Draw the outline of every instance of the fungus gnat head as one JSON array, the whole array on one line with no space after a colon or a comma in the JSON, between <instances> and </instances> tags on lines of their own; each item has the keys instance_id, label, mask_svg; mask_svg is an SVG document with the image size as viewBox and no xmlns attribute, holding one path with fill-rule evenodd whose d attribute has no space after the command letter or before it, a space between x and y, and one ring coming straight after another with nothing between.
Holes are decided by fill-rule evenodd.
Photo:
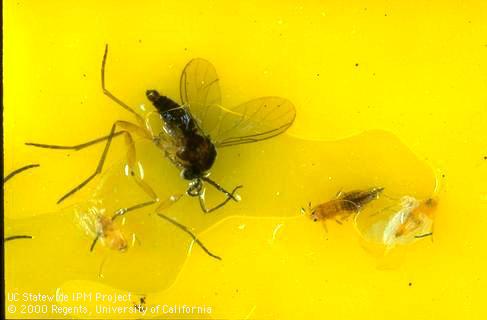
<instances>
[{"instance_id":1,"label":"fungus gnat head","mask_svg":"<svg viewBox=\"0 0 487 320\"><path fill-rule=\"evenodd\" d=\"M146 95L149 101L153 102L157 101L160 96L160 94L155 90L147 90L146 93Z\"/></svg>"}]
</instances>

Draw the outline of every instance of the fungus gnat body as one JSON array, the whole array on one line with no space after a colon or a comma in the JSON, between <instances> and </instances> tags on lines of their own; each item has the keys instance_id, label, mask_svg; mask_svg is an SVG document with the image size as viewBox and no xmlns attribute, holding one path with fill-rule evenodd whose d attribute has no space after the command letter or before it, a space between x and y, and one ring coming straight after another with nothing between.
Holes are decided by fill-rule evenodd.
<instances>
[{"instance_id":1,"label":"fungus gnat body","mask_svg":"<svg viewBox=\"0 0 487 320\"><path fill-rule=\"evenodd\" d=\"M83 182L60 198L58 204L82 188L102 171L106 156L113 138L123 134L128 148L127 160L131 173L135 173L136 155L133 135L149 139L164 152L165 156L179 169L183 178L190 182L186 194L192 197L198 197L201 208L206 213L216 210L231 200L240 201L236 191L243 186L235 186L230 192L208 177L217 156L217 149L265 140L283 133L290 127L295 118L295 108L287 99L276 97L264 97L248 101L230 110L222 107L219 80L214 66L204 59L193 59L185 66L180 79L180 104L152 89L146 91L146 96L152 103L155 109L144 118L128 105L111 93L105 86L105 69L108 51L108 44L103 55L101 74L101 81L103 93L136 117L137 124L126 121L115 121L108 135L76 146L61 146L32 143L25 143L28 145L45 148L80 150L106 140L105 147L95 172L88 177ZM225 199L211 208L206 207L204 184L208 184L224 194ZM151 187L136 174L132 174L139 186L154 200L159 200ZM162 123L162 130L154 130L155 126L160 128ZM163 201L165 208L168 201Z\"/></svg>"}]
</instances>

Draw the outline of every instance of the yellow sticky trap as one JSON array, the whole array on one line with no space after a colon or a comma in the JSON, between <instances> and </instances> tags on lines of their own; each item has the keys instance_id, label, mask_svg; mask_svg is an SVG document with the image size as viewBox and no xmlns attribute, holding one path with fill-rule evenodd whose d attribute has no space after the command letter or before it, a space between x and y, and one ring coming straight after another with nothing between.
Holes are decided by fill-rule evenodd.
<instances>
[{"instance_id":1,"label":"yellow sticky trap","mask_svg":"<svg viewBox=\"0 0 487 320\"><path fill-rule=\"evenodd\" d=\"M436 182L433 171L413 154L393 135L380 131L372 131L344 140L332 142L310 141L284 136L260 143L222 149L212 172L212 178L224 186L245 185L239 192L242 199L239 203L231 202L215 213L205 215L200 209L197 199L183 197L163 212L185 225L197 235L223 219L234 215L261 217L300 217L300 207L309 202L318 203L334 195L341 189L360 189L375 185L404 194L411 194L420 199L432 193ZM189 236L154 214L154 206L127 213L124 217L125 223L121 227L128 240L133 233L139 239L123 253L100 245L90 252L92 237L87 237L78 226L79 222L72 207L68 207L54 214L43 214L32 218L6 221L6 230L16 233L27 230L34 236L34 240L25 246L9 245L6 251L6 286L9 291L13 286L26 288L52 288L52 284L77 279L95 281L121 289L142 292L151 292L163 290L173 283L186 260L191 240ZM122 208L145 202L148 198L131 177L124 174L124 161L108 169L92 189L91 200L99 202L106 216ZM144 181L151 185L162 200L187 189L187 182L180 178L178 172L151 143L143 142L137 145L140 161L145 173ZM226 258L233 249L218 241L206 242L204 238L200 238L211 251L222 257L222 262L211 259L209 263L225 263ZM210 201L217 201L222 195L215 190L207 189L206 195ZM190 249L204 255L199 247L194 246ZM371 209L375 205L375 201L370 204ZM54 265L57 271L52 273Z\"/></svg>"}]
</instances>

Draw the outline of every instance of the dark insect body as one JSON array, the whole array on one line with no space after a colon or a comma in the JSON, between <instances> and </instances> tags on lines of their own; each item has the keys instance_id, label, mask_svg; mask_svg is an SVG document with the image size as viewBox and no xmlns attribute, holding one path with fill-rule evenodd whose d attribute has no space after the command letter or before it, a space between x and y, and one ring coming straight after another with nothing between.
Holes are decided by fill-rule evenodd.
<instances>
[{"instance_id":1,"label":"dark insect body","mask_svg":"<svg viewBox=\"0 0 487 320\"><path fill-rule=\"evenodd\" d=\"M166 96L162 96L155 90L149 90L145 93L149 99L162 117L164 124L164 133L173 139L169 142L178 147L175 155L167 154L165 155L178 167L183 170L181 176L187 180L192 180L201 176L211 168L215 160L217 152L215 147L210 138L205 135L198 126L188 110L184 108ZM168 150L171 146L166 146Z\"/></svg>"}]
</instances>

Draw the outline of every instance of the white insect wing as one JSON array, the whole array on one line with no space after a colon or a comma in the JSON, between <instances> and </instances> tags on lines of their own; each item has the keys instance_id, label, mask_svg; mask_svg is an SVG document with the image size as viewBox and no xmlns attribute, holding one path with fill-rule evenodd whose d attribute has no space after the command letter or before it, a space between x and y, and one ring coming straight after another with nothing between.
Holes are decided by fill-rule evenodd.
<instances>
[{"instance_id":1,"label":"white insect wing","mask_svg":"<svg viewBox=\"0 0 487 320\"><path fill-rule=\"evenodd\" d=\"M99 235L103 233L103 226L101 222L101 218L105 215L105 208L98 208L97 206L88 204L89 205L77 205L74 207L75 215L77 221L77 225L84 231L86 235L93 239Z\"/></svg>"},{"instance_id":2,"label":"white insect wing","mask_svg":"<svg viewBox=\"0 0 487 320\"><path fill-rule=\"evenodd\" d=\"M408 196L401 197L400 203L401 209L395 213L387 224L384 230L383 237L383 243L387 246L393 246L397 243L397 239L396 234L399 229L407 220L413 210L419 206L419 201L412 197Z\"/></svg>"}]
</instances>

